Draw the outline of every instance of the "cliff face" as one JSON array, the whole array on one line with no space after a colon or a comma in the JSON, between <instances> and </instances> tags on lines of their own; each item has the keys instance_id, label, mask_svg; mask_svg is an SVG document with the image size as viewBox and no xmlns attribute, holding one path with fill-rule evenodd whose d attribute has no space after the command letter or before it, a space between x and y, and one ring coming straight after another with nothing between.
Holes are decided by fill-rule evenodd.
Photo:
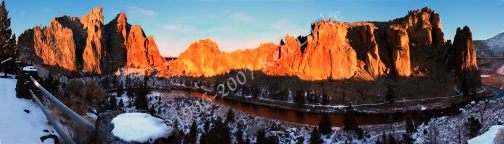
<instances>
[{"instance_id":1,"label":"cliff face","mask_svg":"<svg viewBox=\"0 0 504 144\"><path fill-rule=\"evenodd\" d=\"M312 23L312 33L306 36L295 37L287 36L278 44L268 43L251 50L242 50L229 53L220 52L216 43L210 40L202 40L194 43L176 60L172 64L170 75L212 76L225 73L232 69L238 69L247 68L262 71L270 75L294 75L306 80L323 80L328 79L339 80L353 78L368 80L373 80L381 76L387 76L392 74L403 77L416 76L422 76L435 71L444 76L448 75L448 69L445 65L444 53L446 48L439 14L428 8L411 11L405 17L386 22L366 22L344 23L338 22L331 19ZM432 70L438 67L442 70Z\"/></svg>"},{"instance_id":2,"label":"cliff face","mask_svg":"<svg viewBox=\"0 0 504 144\"><path fill-rule=\"evenodd\" d=\"M165 61L160 55L152 37L147 38L140 26L132 26L127 23L126 15L123 13L118 14L117 17L105 25L102 12L102 8L93 8L90 14L87 14L81 18L64 16L53 19L51 23L48 27L39 26L32 29L27 30L19 36L19 46L21 59L25 60L29 60L62 70L68 73L83 74L105 74L113 71L120 67L145 68L157 67L161 69Z\"/></svg>"},{"instance_id":3,"label":"cliff face","mask_svg":"<svg viewBox=\"0 0 504 144\"><path fill-rule=\"evenodd\" d=\"M450 62L455 67L453 67L455 74L455 81L458 86L462 89L470 89L474 87L480 87L481 81L481 76L477 66L476 57L476 51L474 48L474 42L472 38L472 33L467 26L462 29L458 28L454 40L453 47L451 55L454 60ZM475 88L474 91L475 92Z\"/></svg>"}]
</instances>

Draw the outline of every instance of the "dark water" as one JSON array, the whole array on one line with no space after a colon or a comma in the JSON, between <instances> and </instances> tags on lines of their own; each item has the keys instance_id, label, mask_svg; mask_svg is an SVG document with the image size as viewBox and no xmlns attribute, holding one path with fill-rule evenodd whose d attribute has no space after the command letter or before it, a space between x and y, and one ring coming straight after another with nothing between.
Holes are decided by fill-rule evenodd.
<instances>
[{"instance_id":1,"label":"dark water","mask_svg":"<svg viewBox=\"0 0 504 144\"><path fill-rule=\"evenodd\" d=\"M323 114L301 112L290 110L281 109L264 106L260 106L243 102L236 101L232 100L218 99L214 99L206 95L205 99L224 105L231 107L235 109L259 115L264 117L302 124L317 125L319 121ZM409 116L415 119L420 121L427 120L434 117L439 117L447 115L454 115L459 113L459 107L464 106L470 102L465 103L457 104L444 109L436 109L420 111L416 111L400 112L388 114L359 114L355 117L359 125L382 124L404 121ZM342 126L343 122L344 114L330 114L331 121L334 126ZM487 86L483 86L488 90L492 90L495 94L495 96L489 97L480 100L490 100L498 98L504 96L504 91L499 89ZM191 95L201 98L203 98L203 93L196 92L190 91Z\"/></svg>"}]
</instances>

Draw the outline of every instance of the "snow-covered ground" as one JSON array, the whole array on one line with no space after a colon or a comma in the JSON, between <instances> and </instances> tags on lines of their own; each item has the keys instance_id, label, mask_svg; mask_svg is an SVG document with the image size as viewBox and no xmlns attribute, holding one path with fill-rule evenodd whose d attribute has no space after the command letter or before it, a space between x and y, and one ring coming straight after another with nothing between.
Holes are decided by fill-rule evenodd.
<instances>
[{"instance_id":1,"label":"snow-covered ground","mask_svg":"<svg viewBox=\"0 0 504 144\"><path fill-rule=\"evenodd\" d=\"M112 120L113 125L114 123L114 129L111 131L114 135L126 141L130 142L134 141L144 143L150 140L155 140L159 138L168 138L172 133L172 128L163 123L162 119L154 117L149 114L145 113L125 113L119 115ZM151 143L154 141L150 141Z\"/></svg>"},{"instance_id":2,"label":"snow-covered ground","mask_svg":"<svg viewBox=\"0 0 504 144\"><path fill-rule=\"evenodd\" d=\"M499 131L504 131L504 126L500 125L495 125L491 127L490 127L488 131L481 135L469 140L468 141L469 144L489 144L494 143L494 139L495 139Z\"/></svg>"},{"instance_id":3,"label":"snow-covered ground","mask_svg":"<svg viewBox=\"0 0 504 144\"><path fill-rule=\"evenodd\" d=\"M0 144L33 144L42 143L41 138L42 136L46 136L50 134L57 135L52 127L48 125L48 122L45 116L39 107L34 103L30 100L16 98L16 94L15 90L17 79L0 79L0 114L3 116L0 116ZM43 142L46 143L54 143L52 139L48 139Z\"/></svg>"}]
</instances>

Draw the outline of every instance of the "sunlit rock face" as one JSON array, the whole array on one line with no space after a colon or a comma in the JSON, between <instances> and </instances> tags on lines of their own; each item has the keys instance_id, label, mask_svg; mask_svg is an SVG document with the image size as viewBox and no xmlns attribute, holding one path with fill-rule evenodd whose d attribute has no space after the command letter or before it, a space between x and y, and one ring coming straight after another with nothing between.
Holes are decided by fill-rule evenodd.
<instances>
[{"instance_id":1,"label":"sunlit rock face","mask_svg":"<svg viewBox=\"0 0 504 144\"><path fill-rule=\"evenodd\" d=\"M24 60L29 60L49 66L56 67L69 73L92 74L107 74L121 67L144 68L163 68L165 61L161 56L155 43L153 37L146 37L140 26L132 26L127 23L126 13L120 13L111 21L105 25L101 7L91 9L93 10L81 18L65 16L53 19L50 25L46 27L38 26L28 30L21 34L18 42L21 56L20 58Z\"/></svg>"},{"instance_id":2,"label":"sunlit rock face","mask_svg":"<svg viewBox=\"0 0 504 144\"><path fill-rule=\"evenodd\" d=\"M254 49L241 50L227 53L219 51L217 43L210 40L201 40L192 44L178 59L170 62L170 72L163 73L167 75L212 76L226 73L233 69L241 69L245 68L260 70L269 75L282 76L286 75L297 76L305 80L324 80L331 79L335 80L352 79L373 80L385 76L397 76L402 77L436 75L448 76L450 72L446 62L450 61L448 45L445 41L439 14L428 8L410 11L405 17L383 22L340 22L329 19L312 23L311 27L312 33L306 36L293 37L288 35L277 44L271 43L262 44Z\"/></svg>"}]
</instances>

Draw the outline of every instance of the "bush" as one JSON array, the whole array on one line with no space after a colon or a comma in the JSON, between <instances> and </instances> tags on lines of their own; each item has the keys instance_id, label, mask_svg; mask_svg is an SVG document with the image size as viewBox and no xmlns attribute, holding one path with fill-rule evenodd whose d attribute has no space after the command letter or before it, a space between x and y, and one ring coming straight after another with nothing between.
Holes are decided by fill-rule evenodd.
<instances>
[{"instance_id":1,"label":"bush","mask_svg":"<svg viewBox=\"0 0 504 144\"><path fill-rule=\"evenodd\" d=\"M466 124L469 130L469 136L472 138L476 136L479 132L479 131L482 127L482 125L479 120L475 119L472 115L468 120Z\"/></svg>"},{"instance_id":2,"label":"bush","mask_svg":"<svg viewBox=\"0 0 504 144\"><path fill-rule=\"evenodd\" d=\"M94 108L98 108L98 103L102 101L107 95L107 92L102 89L95 81L89 80L84 83L76 80L70 80L66 85L56 96L60 101L78 114L83 115L88 112L88 106Z\"/></svg>"},{"instance_id":3,"label":"bush","mask_svg":"<svg viewBox=\"0 0 504 144\"><path fill-rule=\"evenodd\" d=\"M494 143L497 144L503 144L504 142L504 129L500 129L498 133L497 134L497 135L494 139Z\"/></svg>"}]
</instances>

